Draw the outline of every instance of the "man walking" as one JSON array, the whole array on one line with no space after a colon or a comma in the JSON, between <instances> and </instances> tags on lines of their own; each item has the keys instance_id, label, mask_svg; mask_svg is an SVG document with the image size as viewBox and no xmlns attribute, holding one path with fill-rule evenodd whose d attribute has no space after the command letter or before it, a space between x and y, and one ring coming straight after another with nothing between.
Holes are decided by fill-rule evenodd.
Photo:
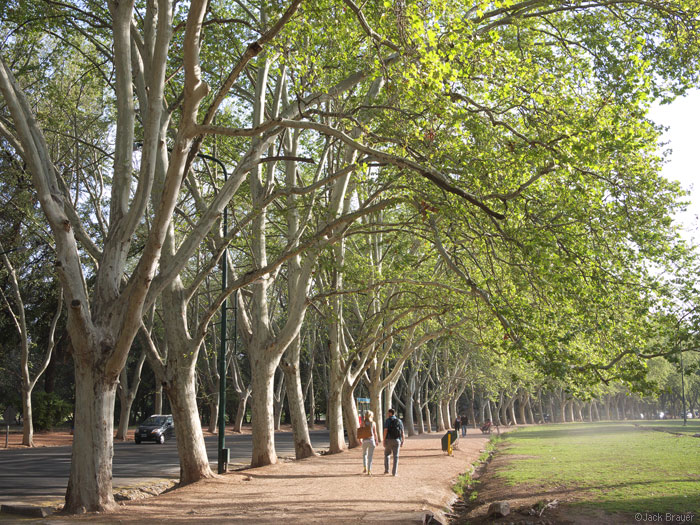
<instances>
[{"instance_id":1,"label":"man walking","mask_svg":"<svg viewBox=\"0 0 700 525\"><path fill-rule=\"evenodd\" d=\"M404 427L402 421L396 417L394 409L390 408L388 411L387 418L384 424L384 431L383 435L384 443L384 458L385 474L389 474L389 456L393 454L393 462L392 475L397 476L398 461L400 448L404 440Z\"/></svg>"}]
</instances>

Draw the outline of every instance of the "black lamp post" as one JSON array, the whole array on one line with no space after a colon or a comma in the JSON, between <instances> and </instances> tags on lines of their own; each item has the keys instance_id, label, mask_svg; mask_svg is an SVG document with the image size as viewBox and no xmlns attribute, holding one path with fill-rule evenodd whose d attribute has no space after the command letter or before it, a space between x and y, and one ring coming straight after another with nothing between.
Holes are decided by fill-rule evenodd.
<instances>
[{"instance_id":1,"label":"black lamp post","mask_svg":"<svg viewBox=\"0 0 700 525\"><path fill-rule=\"evenodd\" d=\"M230 450L225 447L225 418L226 396L226 372L227 314L227 299L225 298L222 303L221 308L221 319L220 346L218 364L219 381L218 440L218 473L221 474L225 472L230 459ZM222 283L222 291L226 290L227 286L227 249L225 249L221 259ZM221 167L224 175L224 181L227 182L227 171L224 164L217 158L205 154L199 153L198 157L215 162ZM236 343L237 291L234 297L234 346ZM227 237L227 205L223 212L223 237Z\"/></svg>"},{"instance_id":2,"label":"black lamp post","mask_svg":"<svg viewBox=\"0 0 700 525\"><path fill-rule=\"evenodd\" d=\"M225 448L225 416L226 394L226 353L227 331L226 315L227 307L227 299L224 300L221 307L221 338L218 365L219 379L219 403L218 420L219 424L218 443L218 473L221 474L225 472L230 458L230 453L229 449ZM221 266L222 274L222 291L226 289L227 285L227 250L225 250L222 256ZM225 165L218 159L212 156L201 153L197 153L197 157L214 162L220 166L224 175L224 181L227 182L227 171ZM225 238L227 234L227 205L223 212L223 237ZM237 313L237 291L234 297L234 317ZM234 318L234 352L236 340L235 334L236 326L236 318ZM134 142L135 148L140 148L143 144L140 142Z\"/></svg>"},{"instance_id":3,"label":"black lamp post","mask_svg":"<svg viewBox=\"0 0 700 525\"><path fill-rule=\"evenodd\" d=\"M17 252L24 252L29 251L30 248L26 246L19 246L21 247L16 247L11 249L0 252L0 256L3 256L10 253Z\"/></svg>"},{"instance_id":4,"label":"black lamp post","mask_svg":"<svg viewBox=\"0 0 700 525\"><path fill-rule=\"evenodd\" d=\"M683 415L683 426L687 426L687 419L686 398L685 394L684 375L683 350L681 350L680 354L681 374L682 393Z\"/></svg>"}]
</instances>

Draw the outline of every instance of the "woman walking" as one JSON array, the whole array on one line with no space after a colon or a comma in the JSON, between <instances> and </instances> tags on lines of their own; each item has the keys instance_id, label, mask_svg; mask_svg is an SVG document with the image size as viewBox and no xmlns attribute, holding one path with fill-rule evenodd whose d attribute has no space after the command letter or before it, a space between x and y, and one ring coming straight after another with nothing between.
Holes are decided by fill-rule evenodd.
<instances>
[{"instance_id":1,"label":"woman walking","mask_svg":"<svg viewBox=\"0 0 700 525\"><path fill-rule=\"evenodd\" d=\"M363 419L363 426L370 429L370 437L362 439L363 463L363 472L371 476L371 469L374 450L378 440L376 426L374 419L373 412L369 410L365 412Z\"/></svg>"}]
</instances>

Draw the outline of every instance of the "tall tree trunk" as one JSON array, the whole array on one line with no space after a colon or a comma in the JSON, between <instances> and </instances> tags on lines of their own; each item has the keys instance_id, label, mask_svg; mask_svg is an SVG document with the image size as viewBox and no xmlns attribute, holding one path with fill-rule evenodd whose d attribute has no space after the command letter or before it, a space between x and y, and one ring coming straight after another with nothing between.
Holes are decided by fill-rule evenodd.
<instances>
[{"instance_id":1,"label":"tall tree trunk","mask_svg":"<svg viewBox=\"0 0 700 525\"><path fill-rule=\"evenodd\" d=\"M535 424L535 419L534 414L532 408L532 397L528 394L526 394L527 398L527 413L529 418L528 423L531 424Z\"/></svg>"},{"instance_id":2,"label":"tall tree trunk","mask_svg":"<svg viewBox=\"0 0 700 525\"><path fill-rule=\"evenodd\" d=\"M458 414L457 405L457 398L455 395L450 401L448 407L449 405L450 427L452 428Z\"/></svg>"},{"instance_id":3,"label":"tall tree trunk","mask_svg":"<svg viewBox=\"0 0 700 525\"><path fill-rule=\"evenodd\" d=\"M539 418L538 422L541 424L545 423L543 402L542 401L542 394L543 393L539 392L537 397L538 401L539 413Z\"/></svg>"},{"instance_id":4,"label":"tall tree trunk","mask_svg":"<svg viewBox=\"0 0 700 525\"><path fill-rule=\"evenodd\" d=\"M344 421L347 432L349 448L355 448L361 446L361 442L357 437L357 429L359 425L359 417L354 398L354 390L347 380L344 384L342 394L342 402Z\"/></svg>"},{"instance_id":5,"label":"tall tree trunk","mask_svg":"<svg viewBox=\"0 0 700 525\"><path fill-rule=\"evenodd\" d=\"M447 428L444 419L444 413L442 409L441 403L439 400L436 404L437 430L439 432L444 432Z\"/></svg>"},{"instance_id":6,"label":"tall tree trunk","mask_svg":"<svg viewBox=\"0 0 700 525\"><path fill-rule=\"evenodd\" d=\"M76 513L113 510L117 508L112 493L113 426L114 416L114 404L117 384L116 376L110 381L106 381L103 372L82 359L74 359L76 380L75 389L75 412L73 441L70 472L64 508L67 513Z\"/></svg>"},{"instance_id":7,"label":"tall tree trunk","mask_svg":"<svg viewBox=\"0 0 700 525\"><path fill-rule=\"evenodd\" d=\"M305 410L300 367L301 339L298 333L287 348L281 362L282 368L286 379L287 397L290 413L294 438L296 459L300 459L315 455L311 444ZM287 286L289 298L300 294L306 295L306 283L302 281L301 258L297 255L288 261L288 281ZM297 196L292 193L287 198L287 239L290 244L294 243L298 236L300 227L299 208L297 204ZM300 133L286 133L283 143L285 154L296 158ZM297 185L297 163L293 160L286 160L285 165L285 175L287 187L293 187ZM280 97L284 97L286 90L283 86L279 86ZM280 82L284 84L286 76L283 72Z\"/></svg>"},{"instance_id":8,"label":"tall tree trunk","mask_svg":"<svg viewBox=\"0 0 700 525\"><path fill-rule=\"evenodd\" d=\"M329 385L329 396L327 406L327 423L330 435L330 445L329 449L330 453L339 453L347 448L345 441L342 408L342 381L337 379ZM331 378L340 376L340 374L334 374L331 369Z\"/></svg>"},{"instance_id":9,"label":"tall tree trunk","mask_svg":"<svg viewBox=\"0 0 700 525\"><path fill-rule=\"evenodd\" d=\"M340 347L342 335L342 303L340 297L336 295L330 299L337 313L335 319L331 321L331 325L329 329L329 350L330 358L326 422L329 430L330 453L337 453L346 449L342 410L342 390L346 377L342 369L343 367ZM334 275L333 289L340 290L342 275ZM340 247L334 245L333 250L337 251Z\"/></svg>"},{"instance_id":10,"label":"tall tree trunk","mask_svg":"<svg viewBox=\"0 0 700 525\"><path fill-rule=\"evenodd\" d=\"M407 386L404 392L404 424L406 433L409 437L414 436L416 432L414 424L414 413L413 396L414 394L411 390L408 385Z\"/></svg>"},{"instance_id":11,"label":"tall tree trunk","mask_svg":"<svg viewBox=\"0 0 700 525\"><path fill-rule=\"evenodd\" d=\"M250 386L245 390L239 394L239 398L236 413L233 431L239 433L241 432L244 418L246 411L248 401L251 394L251 388Z\"/></svg>"},{"instance_id":12,"label":"tall tree trunk","mask_svg":"<svg viewBox=\"0 0 700 525\"><path fill-rule=\"evenodd\" d=\"M574 422L576 421L575 414L575 404L576 402L573 398L569 403L568 407L569 411L569 420L570 422Z\"/></svg>"},{"instance_id":13,"label":"tall tree trunk","mask_svg":"<svg viewBox=\"0 0 700 525\"><path fill-rule=\"evenodd\" d=\"M569 409L571 402L571 400L565 399L563 399L561 405L561 422L571 422L569 418L568 417Z\"/></svg>"},{"instance_id":14,"label":"tall tree trunk","mask_svg":"<svg viewBox=\"0 0 700 525\"><path fill-rule=\"evenodd\" d=\"M256 467L277 463L277 456L274 444L274 424L273 417L274 389L274 378L277 362L257 357L258 361L251 368L252 378L252 419L253 445L251 466ZM260 352L252 355L258 356Z\"/></svg>"},{"instance_id":15,"label":"tall tree trunk","mask_svg":"<svg viewBox=\"0 0 700 525\"><path fill-rule=\"evenodd\" d=\"M385 412L382 406L382 398L381 375L380 377L381 369L373 364L370 368L370 382L369 386L370 408L374 413L378 436L380 443L383 439L383 427Z\"/></svg>"},{"instance_id":16,"label":"tall tree trunk","mask_svg":"<svg viewBox=\"0 0 700 525\"><path fill-rule=\"evenodd\" d=\"M213 477L213 473L210 468L196 400L195 372L193 363L190 367L182 367L168 380L165 390L171 406L175 429L176 439L180 464L180 484L183 485L195 482L205 478ZM176 346L171 353L178 354Z\"/></svg>"},{"instance_id":17,"label":"tall tree trunk","mask_svg":"<svg viewBox=\"0 0 700 525\"><path fill-rule=\"evenodd\" d=\"M146 352L142 351L133 374L131 386L128 381L128 371L126 365L120 375L120 383L117 389L120 401L120 415L117 433L114 439L121 440L126 440L132 405L135 399L141 379L141 374L144 362L146 358Z\"/></svg>"},{"instance_id":18,"label":"tall tree trunk","mask_svg":"<svg viewBox=\"0 0 700 525\"><path fill-rule=\"evenodd\" d=\"M163 414L163 389L162 385L156 380L155 394L154 403L154 414Z\"/></svg>"},{"instance_id":19,"label":"tall tree trunk","mask_svg":"<svg viewBox=\"0 0 700 525\"><path fill-rule=\"evenodd\" d=\"M134 398L127 400L127 396L122 397L120 394L120 409L119 422L116 435L115 436L115 440L125 441L127 438L128 426L130 418L130 413Z\"/></svg>"},{"instance_id":20,"label":"tall tree trunk","mask_svg":"<svg viewBox=\"0 0 700 525\"><path fill-rule=\"evenodd\" d=\"M443 422L446 430L452 428L452 423L453 421L450 413L449 406L449 399L443 399L440 403L439 407L442 414Z\"/></svg>"},{"instance_id":21,"label":"tall tree trunk","mask_svg":"<svg viewBox=\"0 0 700 525\"><path fill-rule=\"evenodd\" d=\"M516 425L518 424L518 421L516 417L515 408L515 404L516 398L514 395L508 402L508 407L510 412L511 424Z\"/></svg>"},{"instance_id":22,"label":"tall tree trunk","mask_svg":"<svg viewBox=\"0 0 700 525\"><path fill-rule=\"evenodd\" d=\"M315 428L316 416L315 393L313 378L311 374L310 381L308 400L309 407L308 416L309 426L312 430ZM313 374L312 369L309 373Z\"/></svg>"},{"instance_id":23,"label":"tall tree trunk","mask_svg":"<svg viewBox=\"0 0 700 525\"><path fill-rule=\"evenodd\" d=\"M284 388L285 379L284 374L280 374L280 380L276 386L274 393L272 410L273 414L274 422L274 430L276 431L280 430L281 416L282 411L284 403L284 399L286 395Z\"/></svg>"},{"instance_id":24,"label":"tall tree trunk","mask_svg":"<svg viewBox=\"0 0 700 525\"><path fill-rule=\"evenodd\" d=\"M508 416L507 411L508 405L503 392L501 392L499 399L498 411L499 415L499 420L501 425L508 425Z\"/></svg>"},{"instance_id":25,"label":"tall tree trunk","mask_svg":"<svg viewBox=\"0 0 700 525\"><path fill-rule=\"evenodd\" d=\"M31 392L23 382L21 390L22 396L23 437L22 438L22 445L32 447L34 446L33 439L34 432L33 423Z\"/></svg>"},{"instance_id":26,"label":"tall tree trunk","mask_svg":"<svg viewBox=\"0 0 700 525\"><path fill-rule=\"evenodd\" d=\"M560 392L558 398L559 404L558 421L564 423L562 422L566 422L566 409L567 403L566 396L564 392Z\"/></svg>"},{"instance_id":27,"label":"tall tree trunk","mask_svg":"<svg viewBox=\"0 0 700 525\"><path fill-rule=\"evenodd\" d=\"M315 455L310 439L305 411L300 371L300 351L301 343L300 338L298 335L287 349L281 363L281 367L284 372L288 404L290 412L294 441L296 459L301 459Z\"/></svg>"},{"instance_id":28,"label":"tall tree trunk","mask_svg":"<svg viewBox=\"0 0 700 525\"><path fill-rule=\"evenodd\" d=\"M527 394L522 391L518 397L517 395L518 409L518 420L523 424L527 423L526 412L526 404Z\"/></svg>"},{"instance_id":29,"label":"tall tree trunk","mask_svg":"<svg viewBox=\"0 0 700 525\"><path fill-rule=\"evenodd\" d=\"M218 429L217 425L218 421L219 399L219 395L218 388L217 386L217 392L211 394L210 398L207 402L207 406L209 415L208 422L208 432L213 433L217 433Z\"/></svg>"},{"instance_id":30,"label":"tall tree trunk","mask_svg":"<svg viewBox=\"0 0 700 525\"><path fill-rule=\"evenodd\" d=\"M474 428L477 426L475 410L474 411L475 399L475 393L473 383L470 387L469 393L470 393L468 405L468 416L469 420Z\"/></svg>"},{"instance_id":31,"label":"tall tree trunk","mask_svg":"<svg viewBox=\"0 0 700 525\"><path fill-rule=\"evenodd\" d=\"M385 393L387 405L386 410L388 411L389 408L394 408L396 412L397 418L399 414L398 409L394 402L394 394L396 386L398 380L398 376L395 381L390 381L388 385L386 386Z\"/></svg>"},{"instance_id":32,"label":"tall tree trunk","mask_svg":"<svg viewBox=\"0 0 700 525\"><path fill-rule=\"evenodd\" d=\"M183 485L207 478L213 477L206 450L197 403L196 364L202 343L190 336L187 325L187 304L181 280L178 276L163 292L163 318L168 349L166 364L160 373L164 374L163 386L172 411L180 463L180 484ZM170 231L167 237L168 245L165 251L174 252L174 232Z\"/></svg>"},{"instance_id":33,"label":"tall tree trunk","mask_svg":"<svg viewBox=\"0 0 700 525\"><path fill-rule=\"evenodd\" d=\"M314 375L314 361L316 341L316 330L312 329L308 341L308 348L310 356L309 371L306 388L304 392L304 401L308 403L308 426L311 430L315 428L316 415L315 398Z\"/></svg>"},{"instance_id":34,"label":"tall tree trunk","mask_svg":"<svg viewBox=\"0 0 700 525\"><path fill-rule=\"evenodd\" d=\"M420 435L426 432L423 416L421 408L421 401L419 397L415 401L413 406L415 413L415 421L417 425L417 433Z\"/></svg>"},{"instance_id":35,"label":"tall tree trunk","mask_svg":"<svg viewBox=\"0 0 700 525\"><path fill-rule=\"evenodd\" d=\"M424 406L425 422L425 429L426 433L432 433L433 431L432 421L432 417L429 405L430 403L426 401Z\"/></svg>"}]
</instances>

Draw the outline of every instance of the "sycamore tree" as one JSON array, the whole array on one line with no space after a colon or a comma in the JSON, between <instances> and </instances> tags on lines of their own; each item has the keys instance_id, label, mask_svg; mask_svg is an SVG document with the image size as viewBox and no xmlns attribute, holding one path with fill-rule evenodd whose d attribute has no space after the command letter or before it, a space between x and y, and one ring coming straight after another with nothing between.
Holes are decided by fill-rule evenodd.
<instances>
[{"instance_id":1,"label":"sycamore tree","mask_svg":"<svg viewBox=\"0 0 700 525\"><path fill-rule=\"evenodd\" d=\"M641 344L654 298L649 291L653 282L647 266L670 252L674 234L670 217L681 194L676 186L660 177L656 130L643 117L651 96L668 86L657 83L667 69L655 70L651 57L668 52L671 38L656 49L645 37L633 36L632 28L644 29L613 6L585 11L574 2L518 23L504 24L483 37L501 43L468 50L446 44L443 51L456 62L470 60L468 72L452 72L443 121L422 134L423 143L434 140L441 146L425 153L466 182L493 210L506 216L502 221L484 221L456 199L447 211L444 196L436 195L430 200L433 207L443 206L430 223L435 245L450 268L491 308L511 346L553 374L588 372L588 380L596 380L595 370L609 370L614 366L632 380L640 378L642 364L630 350ZM578 33L579 27L590 31L593 20L600 24L595 34ZM541 24L552 23L565 33L554 34ZM473 60L478 53L489 57L488 64ZM670 86L671 91L683 85L683 80ZM443 43L453 35L445 31ZM429 103L441 104L437 97Z\"/></svg>"},{"instance_id":2,"label":"sycamore tree","mask_svg":"<svg viewBox=\"0 0 700 525\"><path fill-rule=\"evenodd\" d=\"M136 5L132 2L111 3L107 6L62 4L53 8L51 30L59 31L65 40L83 37L77 51L85 60L85 69L97 71L113 109L112 169L97 175L107 186L93 215L81 219L48 147L42 123L38 121L20 77L16 77L4 55L0 62L0 89L13 129L1 128L6 139L27 165L38 200L47 218L55 243L57 272L64 290L76 373L76 404L74 445L66 502L66 511L105 510L114 507L111 484L112 438L114 399L117 381L146 308L166 289L179 293L176 277L243 179L251 162L244 159L237 174L221 192L194 234L180 247L181 253L158 268L194 140L198 134L199 108L210 89L202 79L199 57L207 2L191 3L186 11L175 12L175 3L164 1ZM4 6L13 25L4 36L11 41L18 40L17 29L24 29L25 22L37 22L35 4ZM150 204L148 230L136 254L132 249L132 240L143 223ZM97 240L85 223L104 222L105 235ZM88 287L83 259L88 256L93 260L94 278ZM174 64L180 86L169 92L165 85L174 78L165 75ZM272 38L296 9L297 2L265 37ZM220 86L218 101L210 102L209 109L213 114L231 85ZM140 139L138 170L134 170L134 143ZM251 53L238 62L244 66L251 57ZM168 137L172 116L177 123ZM107 214L100 213L106 203Z\"/></svg>"}]
</instances>

